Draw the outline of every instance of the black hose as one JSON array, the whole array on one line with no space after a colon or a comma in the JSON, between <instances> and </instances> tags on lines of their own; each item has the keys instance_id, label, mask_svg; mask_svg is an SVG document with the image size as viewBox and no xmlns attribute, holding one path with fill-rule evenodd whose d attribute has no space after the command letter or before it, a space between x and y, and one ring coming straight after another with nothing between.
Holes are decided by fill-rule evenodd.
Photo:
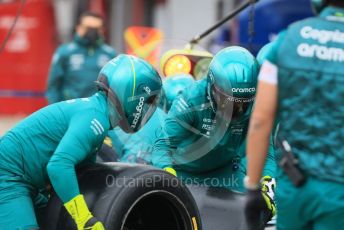
<instances>
[{"instance_id":1,"label":"black hose","mask_svg":"<svg viewBox=\"0 0 344 230\"><path fill-rule=\"evenodd\" d=\"M24 8L24 6L26 2L26 0L21 0L21 4L18 9L17 12L16 16L8 32L7 33L3 42L1 45L0 50L0 54L3 51L13 31L18 20L21 15Z\"/></svg>"},{"instance_id":2,"label":"black hose","mask_svg":"<svg viewBox=\"0 0 344 230\"><path fill-rule=\"evenodd\" d=\"M248 0L242 3L242 4L227 15L226 17L219 21L211 27L199 35L195 36L189 43L189 47L190 45L191 47L196 44L203 38L208 35L223 24L229 20L234 17L245 9L252 4L253 4L259 1L257 0Z\"/></svg>"}]
</instances>

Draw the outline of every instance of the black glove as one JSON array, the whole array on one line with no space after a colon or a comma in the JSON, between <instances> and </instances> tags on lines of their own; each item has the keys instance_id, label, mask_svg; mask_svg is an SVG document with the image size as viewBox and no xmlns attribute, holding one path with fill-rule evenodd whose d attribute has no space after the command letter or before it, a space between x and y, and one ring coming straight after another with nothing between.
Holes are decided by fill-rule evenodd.
<instances>
[{"instance_id":1,"label":"black glove","mask_svg":"<svg viewBox=\"0 0 344 230\"><path fill-rule=\"evenodd\" d=\"M257 230L264 229L265 223L269 221L272 217L272 213L268 208L267 204L264 198L260 187L256 189L247 189L247 192L245 202L245 215L248 227L249 230Z\"/></svg>"}]
</instances>

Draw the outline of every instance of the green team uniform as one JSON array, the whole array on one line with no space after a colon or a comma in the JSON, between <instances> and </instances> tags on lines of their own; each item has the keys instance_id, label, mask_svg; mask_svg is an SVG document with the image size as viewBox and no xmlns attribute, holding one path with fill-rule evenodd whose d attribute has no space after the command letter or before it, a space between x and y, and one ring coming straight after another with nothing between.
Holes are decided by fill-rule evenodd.
<instances>
[{"instance_id":1,"label":"green team uniform","mask_svg":"<svg viewBox=\"0 0 344 230\"><path fill-rule=\"evenodd\" d=\"M298 157L301 168L308 178L303 186L297 188L292 185L289 179L284 173L280 172L277 182L276 200L278 209L277 225L278 229L341 229L344 225L344 150L343 145L344 135L343 122L344 106L343 102L344 94L344 69L343 65L344 59L344 10L339 8L327 7L320 13L319 17L309 18L290 25L288 29L280 34L268 54L268 61L276 65L278 69L278 92L279 104L277 117L280 121L280 135L288 140L292 148L293 153Z\"/></svg>"},{"instance_id":2,"label":"green team uniform","mask_svg":"<svg viewBox=\"0 0 344 230\"><path fill-rule=\"evenodd\" d=\"M75 99L54 104L39 110L22 121L2 137L0 144L0 229L28 229L37 228L33 202L34 199L42 201L42 196L39 192L44 191L48 184L51 184L63 203L67 202L80 193L74 167L81 164L95 161L95 153L102 144L108 129L110 128L106 99L103 93L98 93L89 98Z\"/></svg>"},{"instance_id":3,"label":"green team uniform","mask_svg":"<svg viewBox=\"0 0 344 230\"><path fill-rule=\"evenodd\" d=\"M122 162L151 164L151 157L155 140L160 136L163 129L162 127L166 114L161 108L157 108L151 118L144 127L137 132L132 134L125 133L123 130L118 127L108 132L111 138L113 143L113 147L120 158L121 163Z\"/></svg>"},{"instance_id":4,"label":"green team uniform","mask_svg":"<svg viewBox=\"0 0 344 230\"><path fill-rule=\"evenodd\" d=\"M161 168L172 167L177 171L177 176L188 183L195 183L219 186L239 191L244 191L242 180L246 173L245 165L242 160L245 155L245 142L248 125L248 119L237 122L230 123L228 127L223 123L221 118L217 118L215 113L210 105L210 101L206 93L206 80L200 80L174 101L165 121L163 135L155 142L152 160L154 165ZM269 159L265 168L264 175L268 175L273 176L275 171L274 152L272 144L269 150Z\"/></svg>"},{"instance_id":5,"label":"green team uniform","mask_svg":"<svg viewBox=\"0 0 344 230\"><path fill-rule=\"evenodd\" d=\"M116 56L116 50L105 44L101 40L95 45L91 45L83 38L75 34L74 40L70 43L61 45L54 54L50 70L46 94L46 98L50 104L61 101L77 98L89 97L94 94L97 90L94 84L99 72L105 63L106 63L111 59Z\"/></svg>"}]
</instances>

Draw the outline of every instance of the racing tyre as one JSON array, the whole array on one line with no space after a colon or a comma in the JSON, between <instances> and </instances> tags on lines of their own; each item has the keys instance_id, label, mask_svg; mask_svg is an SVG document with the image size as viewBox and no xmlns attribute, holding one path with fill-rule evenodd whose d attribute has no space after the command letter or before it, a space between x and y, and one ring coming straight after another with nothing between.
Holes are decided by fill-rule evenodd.
<instances>
[{"instance_id":1,"label":"racing tyre","mask_svg":"<svg viewBox=\"0 0 344 230\"><path fill-rule=\"evenodd\" d=\"M164 171L145 165L114 163L107 163L103 164L97 164L93 166L78 170L78 178L80 190L84 196L89 207L94 216L102 222L107 230L197 230L201 229L199 213L193 197L187 188L174 176ZM75 224L64 208L57 196L53 195L50 200L47 207L45 221L43 229L59 230L76 229Z\"/></svg>"}]
</instances>

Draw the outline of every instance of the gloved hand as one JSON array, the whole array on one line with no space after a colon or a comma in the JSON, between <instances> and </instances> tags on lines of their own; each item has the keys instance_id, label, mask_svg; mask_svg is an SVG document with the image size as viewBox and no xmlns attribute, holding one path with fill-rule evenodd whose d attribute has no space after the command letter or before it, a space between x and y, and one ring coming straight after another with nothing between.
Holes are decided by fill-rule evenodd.
<instances>
[{"instance_id":1,"label":"gloved hand","mask_svg":"<svg viewBox=\"0 0 344 230\"><path fill-rule=\"evenodd\" d=\"M249 230L260 230L264 229L264 221L263 223L264 216L263 212L267 209L267 206L265 201L262 195L261 188L256 188L258 189L247 189L245 204L245 215L248 227Z\"/></svg>"},{"instance_id":2,"label":"gloved hand","mask_svg":"<svg viewBox=\"0 0 344 230\"><path fill-rule=\"evenodd\" d=\"M169 173L175 176L177 176L177 172L171 167L165 167L164 170Z\"/></svg>"},{"instance_id":3,"label":"gloved hand","mask_svg":"<svg viewBox=\"0 0 344 230\"><path fill-rule=\"evenodd\" d=\"M112 141L110 137L106 136L103 142L103 143L112 148L113 146L113 145Z\"/></svg>"},{"instance_id":4,"label":"gloved hand","mask_svg":"<svg viewBox=\"0 0 344 230\"><path fill-rule=\"evenodd\" d=\"M276 214L276 209L274 201L273 201L275 185L275 180L268 176L264 176L261 181L261 185L256 188L247 188L247 191L245 203L245 214L248 225L248 229L252 230L263 229L265 224Z\"/></svg>"},{"instance_id":5,"label":"gloved hand","mask_svg":"<svg viewBox=\"0 0 344 230\"><path fill-rule=\"evenodd\" d=\"M85 201L83 195L80 194L64 204L65 207L70 215L71 215L75 222L78 230L105 230L103 224L94 217L93 216L89 210Z\"/></svg>"},{"instance_id":6,"label":"gloved hand","mask_svg":"<svg viewBox=\"0 0 344 230\"><path fill-rule=\"evenodd\" d=\"M270 217L267 221L271 220L272 217L276 215L276 208L274 200L274 196L276 184L275 179L270 177L271 176L265 176L261 179L261 183L262 189L261 189L263 197L267 205L267 207L270 212Z\"/></svg>"}]
</instances>

